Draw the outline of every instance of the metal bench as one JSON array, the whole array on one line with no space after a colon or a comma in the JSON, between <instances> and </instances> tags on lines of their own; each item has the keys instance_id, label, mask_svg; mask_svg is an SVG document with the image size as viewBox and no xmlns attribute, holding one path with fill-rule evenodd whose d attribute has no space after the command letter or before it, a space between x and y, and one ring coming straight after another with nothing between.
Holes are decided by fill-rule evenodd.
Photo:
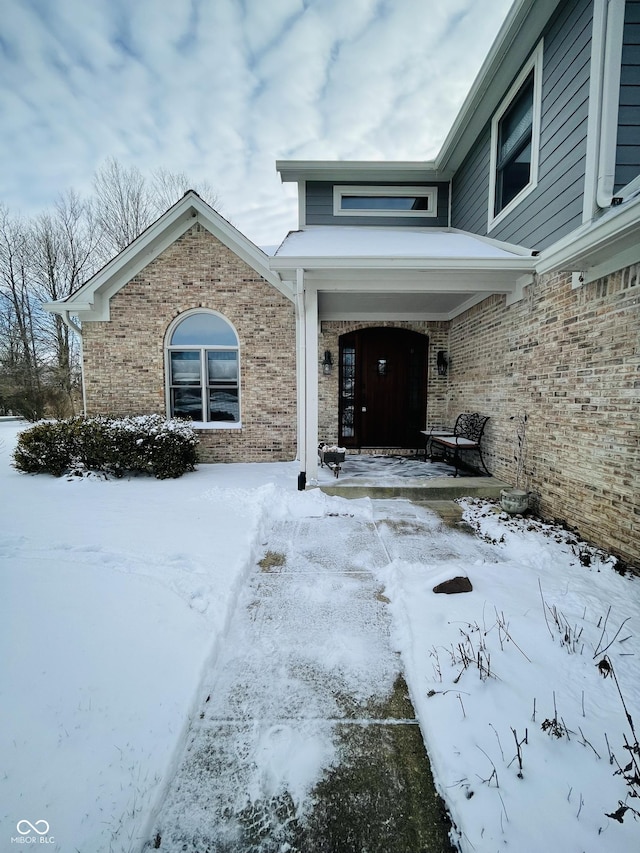
<instances>
[{"instance_id":1,"label":"metal bench","mask_svg":"<svg viewBox=\"0 0 640 853\"><path fill-rule=\"evenodd\" d=\"M438 458L455 465L455 476L458 476L460 464L460 453L473 451L478 454L481 466L486 474L490 475L482 456L481 441L486 424L490 417L477 413L461 413L456 420L453 430L443 430L435 429L422 431L426 438L425 459L427 455L432 462L437 451Z\"/></svg>"}]
</instances>

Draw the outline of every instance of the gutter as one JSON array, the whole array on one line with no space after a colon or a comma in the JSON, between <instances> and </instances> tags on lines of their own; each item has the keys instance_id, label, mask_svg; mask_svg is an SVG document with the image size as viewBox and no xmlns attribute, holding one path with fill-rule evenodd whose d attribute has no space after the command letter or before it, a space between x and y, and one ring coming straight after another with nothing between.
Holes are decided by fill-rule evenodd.
<instances>
[{"instance_id":1,"label":"gutter","mask_svg":"<svg viewBox=\"0 0 640 853\"><path fill-rule=\"evenodd\" d=\"M614 191L621 65L622 47L624 26L625 4L624 0L595 0L594 11L594 21L605 12L602 5L606 5L606 16L604 38L604 51L600 51L601 66L591 71L601 80L601 113L598 164L598 174L596 188L596 203L599 208L605 209L611 206Z\"/></svg>"},{"instance_id":2,"label":"gutter","mask_svg":"<svg viewBox=\"0 0 640 853\"><path fill-rule=\"evenodd\" d=\"M304 268L296 268L295 298L297 359L296 365L297 379L297 394L298 412L297 416L298 432L298 455L300 466L298 478L298 490L304 491L306 484L306 354L306 334L304 288Z\"/></svg>"},{"instance_id":3,"label":"gutter","mask_svg":"<svg viewBox=\"0 0 640 853\"><path fill-rule=\"evenodd\" d=\"M82 394L82 406L84 414L86 415L86 395L83 350L83 340L81 327L72 320L69 309L63 309L58 312L61 316L65 324L78 336L80 349L81 384Z\"/></svg>"},{"instance_id":4,"label":"gutter","mask_svg":"<svg viewBox=\"0 0 640 853\"><path fill-rule=\"evenodd\" d=\"M538 274L562 270L577 270L585 273L584 280L593 280L600 275L587 272L592 268L596 268L601 272L603 263L611 266L609 273L632 263L637 263L640 257L630 260L629 252L640 256L640 194L618 206L612 207L598 219L584 225L541 252L536 259L535 268Z\"/></svg>"},{"instance_id":5,"label":"gutter","mask_svg":"<svg viewBox=\"0 0 640 853\"><path fill-rule=\"evenodd\" d=\"M57 312L61 315L64 322L71 330L77 334L82 343L82 332L80 327L71 319L70 312L68 309Z\"/></svg>"}]
</instances>

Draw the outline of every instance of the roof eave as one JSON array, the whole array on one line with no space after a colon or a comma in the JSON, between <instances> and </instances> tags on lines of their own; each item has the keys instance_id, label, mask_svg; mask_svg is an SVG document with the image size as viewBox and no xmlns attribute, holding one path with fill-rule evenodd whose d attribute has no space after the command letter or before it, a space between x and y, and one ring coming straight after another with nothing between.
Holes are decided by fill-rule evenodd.
<instances>
[{"instance_id":1,"label":"roof eave","mask_svg":"<svg viewBox=\"0 0 640 853\"><path fill-rule=\"evenodd\" d=\"M84 319L109 320L108 302L110 297L198 221L265 279L289 299L293 298L291 290L269 266L269 256L236 229L192 191L188 191L182 198L75 292L64 300L47 303L47 310L56 313L70 312Z\"/></svg>"},{"instance_id":2,"label":"roof eave","mask_svg":"<svg viewBox=\"0 0 640 853\"><path fill-rule=\"evenodd\" d=\"M578 229L540 253L535 260L536 272L541 274L559 271L569 271L583 273L582 283L595 280L624 267L640 262L640 195L623 205L619 209L613 208L601 218Z\"/></svg>"},{"instance_id":3,"label":"roof eave","mask_svg":"<svg viewBox=\"0 0 640 853\"><path fill-rule=\"evenodd\" d=\"M352 269L366 269L449 270L485 271L489 270L518 272L522 274L534 272L535 259L528 257L518 257L501 259L481 257L440 257L436 258L428 257L331 256L275 256L270 259L271 268L279 271L325 269L345 270Z\"/></svg>"},{"instance_id":4,"label":"roof eave","mask_svg":"<svg viewBox=\"0 0 640 853\"><path fill-rule=\"evenodd\" d=\"M437 170L434 161L341 161L319 160L315 161L277 160L276 169L280 175L283 183L310 180L326 181L330 180L347 181L401 182L450 181L452 173Z\"/></svg>"},{"instance_id":5,"label":"roof eave","mask_svg":"<svg viewBox=\"0 0 640 853\"><path fill-rule=\"evenodd\" d=\"M539 40L547 22L559 4L561 0L515 0L509 11L473 84L434 162L435 169L455 173L498 105L502 97Z\"/></svg>"}]
</instances>

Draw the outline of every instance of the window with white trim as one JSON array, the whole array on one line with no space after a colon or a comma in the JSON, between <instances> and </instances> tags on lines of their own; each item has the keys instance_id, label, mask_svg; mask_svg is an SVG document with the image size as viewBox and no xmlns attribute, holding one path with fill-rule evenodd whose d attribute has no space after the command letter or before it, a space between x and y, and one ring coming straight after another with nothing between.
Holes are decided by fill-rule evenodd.
<instances>
[{"instance_id":1,"label":"window with white trim","mask_svg":"<svg viewBox=\"0 0 640 853\"><path fill-rule=\"evenodd\" d=\"M239 374L239 344L237 334L232 326L222 315L209 311L197 311L188 313L177 320L169 331L166 352L166 367L168 408L171 417L180 417L199 422L229 425L240 423Z\"/></svg>"},{"instance_id":2,"label":"window with white trim","mask_svg":"<svg viewBox=\"0 0 640 853\"><path fill-rule=\"evenodd\" d=\"M491 132L491 167L489 201L489 228L498 223L536 187L538 178L539 136L541 106L542 42L540 42L534 53L523 69L492 119Z\"/></svg>"},{"instance_id":3,"label":"window with white trim","mask_svg":"<svg viewBox=\"0 0 640 853\"><path fill-rule=\"evenodd\" d=\"M338 216L407 217L435 217L437 213L437 187L369 186L357 186L335 185L333 195L334 215Z\"/></svg>"}]
</instances>

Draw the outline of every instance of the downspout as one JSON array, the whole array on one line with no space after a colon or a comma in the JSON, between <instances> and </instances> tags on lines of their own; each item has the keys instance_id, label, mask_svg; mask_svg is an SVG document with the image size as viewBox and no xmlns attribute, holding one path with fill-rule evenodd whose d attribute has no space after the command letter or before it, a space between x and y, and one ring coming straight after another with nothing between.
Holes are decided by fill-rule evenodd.
<instances>
[{"instance_id":1,"label":"downspout","mask_svg":"<svg viewBox=\"0 0 640 853\"><path fill-rule=\"evenodd\" d=\"M297 357L296 362L297 385L298 427L298 456L300 464L300 471L298 477L298 490L303 491L306 486L306 362L306 335L304 285L304 270L299 267L296 271L295 297L296 318Z\"/></svg>"},{"instance_id":2,"label":"downspout","mask_svg":"<svg viewBox=\"0 0 640 853\"><path fill-rule=\"evenodd\" d=\"M71 330L78 336L80 349L81 381L83 413L86 415L87 411L86 406L86 398L85 377L84 368L83 345L83 340L81 328L71 318L69 310L65 310L60 312L63 320L67 327Z\"/></svg>"},{"instance_id":3,"label":"downspout","mask_svg":"<svg viewBox=\"0 0 640 853\"><path fill-rule=\"evenodd\" d=\"M598 175L596 189L596 203L599 208L605 209L611 206L614 191L621 65L622 47L624 28L625 0L594 0L594 21L602 3L607 5L604 39L604 51L602 55L602 68L597 70L602 79L601 102L600 139L598 162Z\"/></svg>"}]
</instances>

